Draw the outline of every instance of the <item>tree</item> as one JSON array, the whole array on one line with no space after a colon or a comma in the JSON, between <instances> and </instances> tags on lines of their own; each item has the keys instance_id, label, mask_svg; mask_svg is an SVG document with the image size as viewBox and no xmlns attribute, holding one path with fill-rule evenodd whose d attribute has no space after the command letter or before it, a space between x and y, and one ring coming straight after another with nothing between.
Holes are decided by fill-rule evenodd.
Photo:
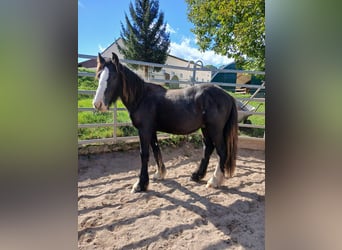
<instances>
[{"instance_id":1,"label":"tree","mask_svg":"<svg viewBox=\"0 0 342 250\"><path fill-rule=\"evenodd\" d=\"M186 0L188 7L188 18L195 26L192 30L195 34L197 38L198 44L201 50L211 49L219 54L234 58L237 65L243 68L253 70L265 70L265 0L209 0L205 1L201 0Z\"/></svg>"},{"instance_id":2,"label":"tree","mask_svg":"<svg viewBox=\"0 0 342 250\"><path fill-rule=\"evenodd\" d=\"M125 12L126 27L125 28L121 21L121 32L120 34L123 41L124 47L118 46L119 51L123 54L126 59L130 59L149 62L164 64L167 58L170 42L169 34L166 30L166 23L164 23L164 13L159 11L159 4L158 0L135 0L135 7L130 1L129 10L132 21L131 19L130 21ZM148 72L148 67L145 65L145 78L147 78ZM136 64L131 67L137 68Z\"/></svg>"},{"instance_id":3,"label":"tree","mask_svg":"<svg viewBox=\"0 0 342 250\"><path fill-rule=\"evenodd\" d=\"M213 65L206 65L203 67L210 69L212 71L218 70L217 69L217 67Z\"/></svg>"}]
</instances>

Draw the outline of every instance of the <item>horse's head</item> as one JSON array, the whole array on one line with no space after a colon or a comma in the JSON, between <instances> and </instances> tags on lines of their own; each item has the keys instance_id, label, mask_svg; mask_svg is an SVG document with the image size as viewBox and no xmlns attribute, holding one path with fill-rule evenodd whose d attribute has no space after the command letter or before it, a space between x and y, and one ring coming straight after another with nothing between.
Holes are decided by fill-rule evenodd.
<instances>
[{"instance_id":1,"label":"horse's head","mask_svg":"<svg viewBox=\"0 0 342 250\"><path fill-rule=\"evenodd\" d=\"M121 65L117 56L114 52L112 55L112 59L106 59L102 57L99 52L97 59L96 79L98 79L98 87L95 96L93 100L93 107L98 110L103 112L107 111L110 105L117 100L122 88L120 84L121 80Z\"/></svg>"}]
</instances>

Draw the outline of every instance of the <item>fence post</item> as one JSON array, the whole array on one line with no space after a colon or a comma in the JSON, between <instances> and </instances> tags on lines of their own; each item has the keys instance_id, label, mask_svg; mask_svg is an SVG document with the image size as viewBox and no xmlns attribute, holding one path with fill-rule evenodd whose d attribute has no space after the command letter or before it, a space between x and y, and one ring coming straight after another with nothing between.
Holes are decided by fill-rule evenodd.
<instances>
[{"instance_id":1,"label":"fence post","mask_svg":"<svg viewBox=\"0 0 342 250\"><path fill-rule=\"evenodd\" d=\"M202 68L203 68L203 62L200 60L195 61L197 62L192 62L194 63L194 67L192 81L192 85L194 85L196 81L196 72L197 64L200 63Z\"/></svg>"},{"instance_id":2,"label":"fence post","mask_svg":"<svg viewBox=\"0 0 342 250\"><path fill-rule=\"evenodd\" d=\"M113 111L113 126L114 124L113 131L113 135L114 143L118 142L117 141L117 123L118 125L117 118L117 105L115 101Z\"/></svg>"}]
</instances>

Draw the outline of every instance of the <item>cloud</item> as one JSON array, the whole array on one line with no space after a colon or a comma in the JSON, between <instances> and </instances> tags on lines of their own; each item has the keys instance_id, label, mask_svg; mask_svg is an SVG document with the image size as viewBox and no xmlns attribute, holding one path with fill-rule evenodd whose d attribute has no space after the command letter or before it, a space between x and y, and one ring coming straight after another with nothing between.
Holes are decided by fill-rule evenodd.
<instances>
[{"instance_id":1,"label":"cloud","mask_svg":"<svg viewBox=\"0 0 342 250\"><path fill-rule=\"evenodd\" d=\"M78 1L78 7L84 8L85 7L83 3L79 0Z\"/></svg>"},{"instance_id":2,"label":"cloud","mask_svg":"<svg viewBox=\"0 0 342 250\"><path fill-rule=\"evenodd\" d=\"M105 47L103 47L100 43L98 46L99 51L102 52L107 48ZM107 47L108 47L108 46L107 45Z\"/></svg>"},{"instance_id":3,"label":"cloud","mask_svg":"<svg viewBox=\"0 0 342 250\"><path fill-rule=\"evenodd\" d=\"M189 38L183 38L180 44L179 43L171 42L170 47L171 47L170 52L170 54L181 58L187 60L191 60L195 61L199 60L203 61L204 65L208 65L210 64L219 67L219 66L231 63L234 60L225 56L218 55L213 51L208 51L202 52L198 49L191 45L191 39Z\"/></svg>"},{"instance_id":4,"label":"cloud","mask_svg":"<svg viewBox=\"0 0 342 250\"><path fill-rule=\"evenodd\" d=\"M171 27L172 26L167 23L166 26L166 32L170 33L171 34L176 33L176 31Z\"/></svg>"}]
</instances>

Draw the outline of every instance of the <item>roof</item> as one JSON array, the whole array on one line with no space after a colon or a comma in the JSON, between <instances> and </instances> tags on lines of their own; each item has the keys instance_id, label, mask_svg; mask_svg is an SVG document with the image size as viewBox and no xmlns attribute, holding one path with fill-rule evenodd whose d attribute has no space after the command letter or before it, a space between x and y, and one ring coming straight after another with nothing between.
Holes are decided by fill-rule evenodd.
<instances>
[{"instance_id":1,"label":"roof","mask_svg":"<svg viewBox=\"0 0 342 250\"><path fill-rule=\"evenodd\" d=\"M262 80L258 78L254 75L249 75L249 77L247 77L240 73L232 73L222 72L216 71L214 75L212 77L211 82L233 83L240 83L256 85L260 85L262 84ZM221 67L220 70L241 70L241 68L237 68L235 61ZM226 89L230 91L234 91L236 87L232 87L230 86L228 87L223 87ZM255 89L250 89L251 93L255 92ZM243 82L240 81L242 80Z\"/></svg>"},{"instance_id":2,"label":"roof","mask_svg":"<svg viewBox=\"0 0 342 250\"><path fill-rule=\"evenodd\" d=\"M117 48L117 44L123 44L122 38L121 37L117 39L101 52L102 57L103 56L108 56L108 52L115 51L113 52L119 53L119 58L123 58L123 57ZM96 68L96 63L97 65L96 59L90 59L79 63L78 66L78 67L95 68ZM186 60L176 56L169 54L168 53L168 57L171 57L175 59L179 60L183 62L190 63L188 62L194 63L194 62L190 60ZM199 66L200 66L200 64L196 64Z\"/></svg>"},{"instance_id":3,"label":"roof","mask_svg":"<svg viewBox=\"0 0 342 250\"><path fill-rule=\"evenodd\" d=\"M96 68L97 66L97 60L95 59L90 59L86 60L82 62L78 63L78 67L92 68Z\"/></svg>"},{"instance_id":4,"label":"roof","mask_svg":"<svg viewBox=\"0 0 342 250\"><path fill-rule=\"evenodd\" d=\"M236 82L236 74L234 73L224 73L217 71L216 71L214 75L211 78L211 82L222 82L224 81L219 81L218 78L220 78L220 74L235 74L235 78L234 83ZM224 65L220 67L220 70L227 69L236 69L236 64L235 62L231 62L231 63Z\"/></svg>"}]
</instances>

